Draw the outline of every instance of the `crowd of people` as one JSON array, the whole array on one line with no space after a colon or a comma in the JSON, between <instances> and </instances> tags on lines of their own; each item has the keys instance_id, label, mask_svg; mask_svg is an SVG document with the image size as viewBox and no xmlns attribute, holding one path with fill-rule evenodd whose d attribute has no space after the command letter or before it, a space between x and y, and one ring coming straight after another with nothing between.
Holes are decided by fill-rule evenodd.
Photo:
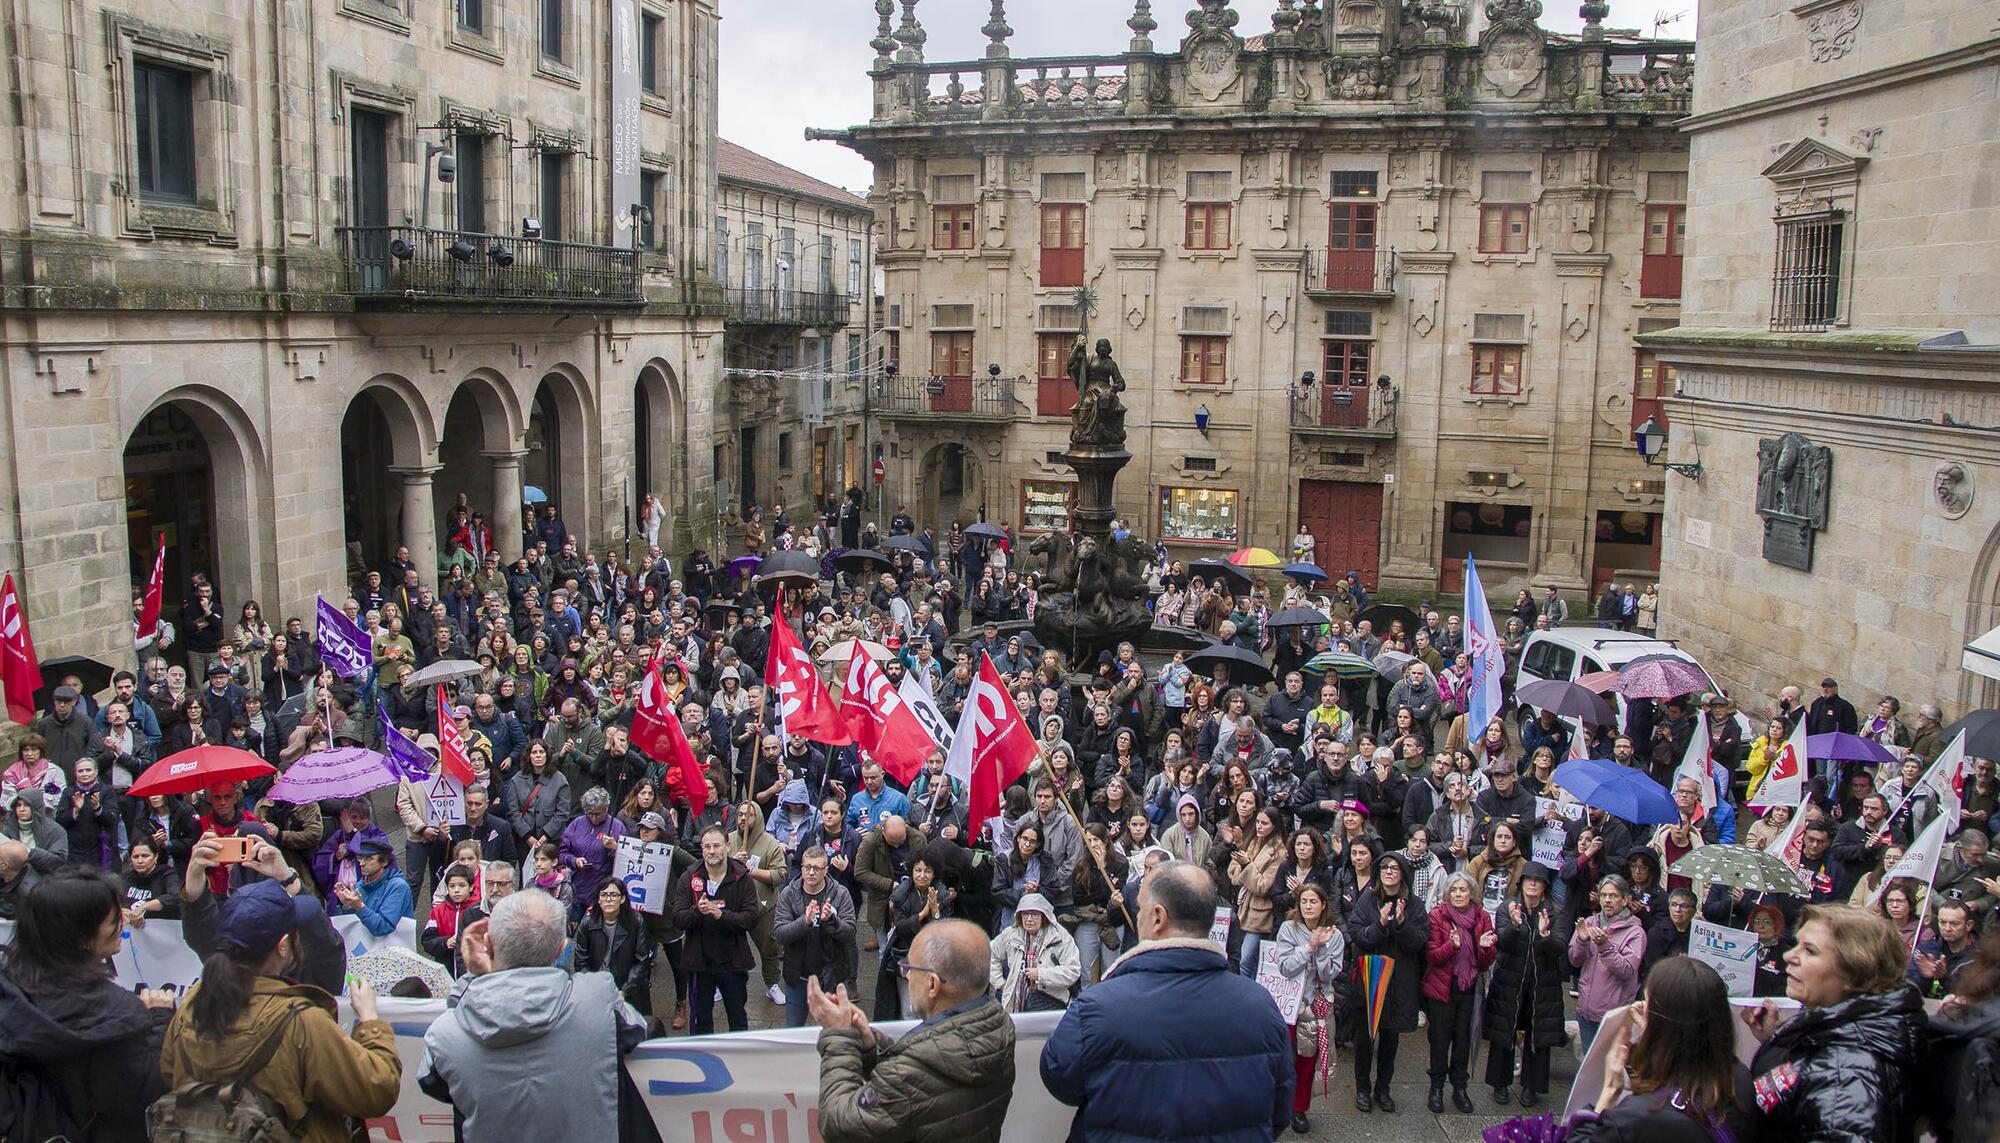
<instances>
[{"instance_id":1,"label":"crowd of people","mask_svg":"<svg viewBox=\"0 0 2000 1143\"><path fill-rule=\"evenodd\" d=\"M1951 848L1930 884L1884 876L1941 806L1918 779L1945 745L1935 706L1907 726L1893 697L1863 720L1830 678L1810 704L1793 688L1754 724L1723 693L1626 702L1621 724L1582 727L1527 709L1469 726L1471 674L1462 619L1425 608L1376 632L1359 576L1270 583L1194 575L1162 553L1152 570L1155 621L1258 653L1272 683L1122 645L1084 662L1028 633L1043 582L1008 537L921 528L900 509L879 537L847 496L807 521L750 510L736 535L746 557L802 550L821 566L778 597L757 585L754 560L588 551L547 505L508 562L462 502L441 534L456 537L440 590L399 550L338 603L371 643L366 676L339 678L301 616L273 624L251 600L228 622L207 580L191 582L178 626L135 633L136 662L97 694L62 681L0 775L0 918L18 923L0 982L0 1023L52 1060L116 1051L163 1062L154 1098L184 1079L244 1069L267 1038L312 1060L299 1083L263 1093L312 1139L394 1097L393 1052L365 986L348 988L361 1024L342 1034L326 996L341 989L326 917L351 915L379 938L410 921L422 952L476 990L446 1037L460 1061L498 1050L482 1021L541 1008L560 978L601 979L620 1018L591 1031L611 1040L718 1030L749 1028L753 979L789 1025L824 1024L852 1081L879 1065L855 994L872 980L872 1020L935 1016L988 999L1002 1012L1067 1011L1066 1021L1174 1020L1176 973L1223 971L1254 992L1260 972L1298 983L1297 1007L1282 1014L1282 1077L1245 1065L1216 1073L1246 1091L1195 1098L1127 1027L1133 1059L1090 1062L1099 1040L1053 1039L1043 1077L1091 1138L1190 1137L1231 1116L1244 1131L1305 1130L1344 1054L1358 1112L1391 1113L1403 1039L1421 1031L1429 1110L1536 1109L1550 1098L1553 1053L1588 1050L1611 1014L1641 1001L1588 1131L1612 1134L1644 1105L1799 1139L1907 1139L1920 1113L1949 1134L1965 1058L1988 1060L2000 1012L2000 860L1989 854L1994 763L1981 758L1967 779ZM891 686L915 676L955 724L983 656L992 660L1036 742L1036 761L990 817L935 752L907 785L862 751L784 733L763 684L774 624L787 624L815 660L856 638L881 643ZM123 792L164 758L205 743L240 746L283 771L308 754L342 745L378 746L382 721L434 755L449 722L471 755L462 824L432 825L417 781L333 804L284 802L267 779L140 799ZM1803 805L1802 896L1747 893L1670 873L1675 860L1704 845L1769 842L1798 810L1751 811L1747 798L1798 724L1865 735L1898 754L1897 766L1823 768ZM1758 934L1754 995L1800 1002L1798 1014L1756 1013L1757 1063L1744 1076L1687 1062L1731 1017L1712 970L1687 958L1696 916ZM1671 784L1680 820L1647 827L1593 808L1572 817L1554 773L1581 733L1588 756L1610 758ZM206 960L202 985L186 1000L118 992L102 968L122 929L177 918ZM656 665L701 777L633 746L631 719ZM472 1117L510 1124L537 1113L520 1094L473 1096L493 1078L444 1059L426 1083ZM667 900L641 903L612 871L620 846L665 846ZM1349 679L1309 669L1324 651L1409 657L1391 677ZM1554 588L1516 600L1504 644L1569 618ZM129 1117L133 1101L96 1074L75 1079L70 1107ZM1651 629L1659 601L1652 589L1598 604L1596 622ZM442 688L405 686L413 671L452 659L478 665ZM1710 786L1677 774L1694 734L1707 733ZM1235 1019L1218 992L1185 1008L1218 1034ZM1271 615L1297 605L1319 609L1325 624L1273 627ZM986 957L983 985L965 971L975 935ZM250 838L247 861L216 856L228 838ZM1393 966L1376 989L1363 965Z\"/></svg>"}]
</instances>

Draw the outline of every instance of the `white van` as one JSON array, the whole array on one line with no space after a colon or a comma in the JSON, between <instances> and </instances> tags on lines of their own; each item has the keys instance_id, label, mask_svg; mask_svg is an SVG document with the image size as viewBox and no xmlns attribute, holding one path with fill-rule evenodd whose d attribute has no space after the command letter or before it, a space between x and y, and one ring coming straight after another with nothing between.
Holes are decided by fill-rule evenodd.
<instances>
[{"instance_id":1,"label":"white van","mask_svg":"<svg viewBox=\"0 0 2000 1143\"><path fill-rule=\"evenodd\" d=\"M1603 671L1615 671L1643 655L1665 655L1685 660L1713 679L1695 658L1669 642L1640 634L1581 624L1531 632L1523 647L1514 680L1516 689L1539 678L1573 681L1585 675ZM1613 691L1604 695L1617 711L1622 725L1625 717L1625 699Z\"/></svg>"}]
</instances>

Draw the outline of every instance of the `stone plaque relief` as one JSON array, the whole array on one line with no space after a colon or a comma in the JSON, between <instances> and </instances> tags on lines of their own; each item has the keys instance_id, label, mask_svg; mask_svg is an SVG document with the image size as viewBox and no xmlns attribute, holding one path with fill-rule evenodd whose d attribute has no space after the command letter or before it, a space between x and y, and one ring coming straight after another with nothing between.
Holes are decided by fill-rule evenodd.
<instances>
[{"instance_id":1,"label":"stone plaque relief","mask_svg":"<svg viewBox=\"0 0 2000 1143\"><path fill-rule=\"evenodd\" d=\"M1792 10L1805 19L1810 58L1815 62L1830 62L1844 57L1854 48L1863 11L1862 0L1820 0L1799 5Z\"/></svg>"},{"instance_id":2,"label":"stone plaque relief","mask_svg":"<svg viewBox=\"0 0 2000 1143\"><path fill-rule=\"evenodd\" d=\"M1188 13L1187 22L1191 30L1182 47L1185 64L1185 80L1190 91L1204 101L1214 103L1238 84L1241 74L1242 41L1232 29L1239 19L1238 14L1223 0L1200 0L1200 9Z\"/></svg>"},{"instance_id":3,"label":"stone plaque relief","mask_svg":"<svg viewBox=\"0 0 2000 1143\"><path fill-rule=\"evenodd\" d=\"M1411 277L1409 307L1411 328L1419 338L1427 338L1438 324L1443 282L1435 275Z\"/></svg>"},{"instance_id":4,"label":"stone plaque relief","mask_svg":"<svg viewBox=\"0 0 2000 1143\"><path fill-rule=\"evenodd\" d=\"M1758 472L1756 510L1764 520L1763 556L1767 561L1805 571L1811 571L1816 533L1826 527L1830 494L1831 448L1814 444L1801 434L1787 433L1780 437L1761 439L1758 445Z\"/></svg>"},{"instance_id":5,"label":"stone plaque relief","mask_svg":"<svg viewBox=\"0 0 2000 1143\"><path fill-rule=\"evenodd\" d=\"M1946 461L1939 465L1933 475L1931 491L1933 501L1946 519L1959 519L1967 513L1973 502L1975 493L1973 469L1959 461Z\"/></svg>"},{"instance_id":6,"label":"stone plaque relief","mask_svg":"<svg viewBox=\"0 0 2000 1143\"><path fill-rule=\"evenodd\" d=\"M1488 0L1485 11L1492 24L1481 37L1481 77L1492 90L1503 98L1517 98L1541 81L1545 65L1544 53L1546 38L1535 22L1543 10L1539 0Z\"/></svg>"}]
</instances>

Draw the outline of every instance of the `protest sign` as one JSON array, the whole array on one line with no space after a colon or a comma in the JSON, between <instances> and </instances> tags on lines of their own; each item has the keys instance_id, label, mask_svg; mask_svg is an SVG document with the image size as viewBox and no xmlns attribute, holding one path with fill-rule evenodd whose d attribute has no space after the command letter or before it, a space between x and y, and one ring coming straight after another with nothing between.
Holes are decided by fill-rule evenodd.
<instances>
[{"instance_id":1,"label":"protest sign","mask_svg":"<svg viewBox=\"0 0 2000 1143\"><path fill-rule=\"evenodd\" d=\"M668 875L671 864L672 848L666 844L644 843L626 838L620 842L613 863L613 877L626 885L632 907L636 911L661 916L666 909L669 890Z\"/></svg>"},{"instance_id":2,"label":"protest sign","mask_svg":"<svg viewBox=\"0 0 2000 1143\"><path fill-rule=\"evenodd\" d=\"M1278 967L1278 949L1275 941L1267 940L1260 944L1256 982L1270 994L1280 1014L1289 1024L1298 1011L1304 988L1304 980L1287 978Z\"/></svg>"},{"instance_id":3,"label":"protest sign","mask_svg":"<svg viewBox=\"0 0 2000 1143\"><path fill-rule=\"evenodd\" d=\"M1747 930L1718 925L1697 918L1692 921L1688 953L1696 960L1710 965L1721 975L1732 997L1747 997L1753 994L1758 936Z\"/></svg>"},{"instance_id":4,"label":"protest sign","mask_svg":"<svg viewBox=\"0 0 2000 1143\"><path fill-rule=\"evenodd\" d=\"M1218 906L1215 910L1214 918L1208 938L1222 948L1227 948L1229 930L1233 919L1233 910L1227 906Z\"/></svg>"}]
</instances>

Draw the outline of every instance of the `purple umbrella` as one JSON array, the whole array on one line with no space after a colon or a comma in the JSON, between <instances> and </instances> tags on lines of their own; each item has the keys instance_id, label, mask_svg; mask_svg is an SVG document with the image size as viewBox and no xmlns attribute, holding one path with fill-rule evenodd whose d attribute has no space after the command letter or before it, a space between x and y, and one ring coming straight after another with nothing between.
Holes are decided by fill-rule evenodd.
<instances>
[{"instance_id":1,"label":"purple umbrella","mask_svg":"<svg viewBox=\"0 0 2000 1143\"><path fill-rule=\"evenodd\" d=\"M745 574L754 572L762 562L762 557L755 555L744 555L736 558L727 565L724 571L725 579L734 579Z\"/></svg>"},{"instance_id":2,"label":"purple umbrella","mask_svg":"<svg viewBox=\"0 0 2000 1143\"><path fill-rule=\"evenodd\" d=\"M1854 762L1875 765L1897 761L1896 756L1876 741L1838 731L1808 736L1807 755L1810 760Z\"/></svg>"},{"instance_id":3,"label":"purple umbrella","mask_svg":"<svg viewBox=\"0 0 2000 1143\"><path fill-rule=\"evenodd\" d=\"M300 758L273 783L268 796L274 800L299 805L361 796L379 788L396 784L398 777L383 754L358 747L343 747L316 752Z\"/></svg>"},{"instance_id":4,"label":"purple umbrella","mask_svg":"<svg viewBox=\"0 0 2000 1143\"><path fill-rule=\"evenodd\" d=\"M1669 656L1642 656L1625 665L1619 672L1619 681L1614 690L1629 698L1648 698L1663 699L1713 689L1713 684L1700 667L1687 660Z\"/></svg>"}]
</instances>

